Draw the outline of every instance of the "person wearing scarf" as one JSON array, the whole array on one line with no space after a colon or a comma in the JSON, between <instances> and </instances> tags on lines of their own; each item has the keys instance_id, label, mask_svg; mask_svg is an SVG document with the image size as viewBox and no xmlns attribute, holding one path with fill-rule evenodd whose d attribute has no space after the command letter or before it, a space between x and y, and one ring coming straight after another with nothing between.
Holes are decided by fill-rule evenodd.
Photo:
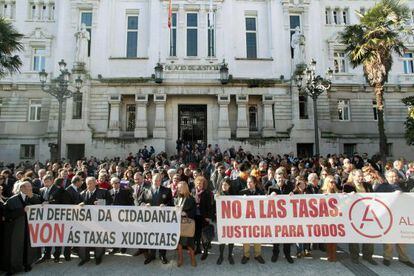
<instances>
[{"instance_id":1,"label":"person wearing scarf","mask_svg":"<svg viewBox=\"0 0 414 276\"><path fill-rule=\"evenodd\" d=\"M205 177L201 176L197 176L194 181L196 189L195 190L196 212L195 221L196 227L195 232L196 254L201 253L200 245L202 244L203 248L203 252L201 260L205 260L208 255L208 249L210 245L209 241L201 241L202 231L205 226L209 225L213 209L212 203L211 192L207 189L208 185L208 182Z\"/></svg>"}]
</instances>

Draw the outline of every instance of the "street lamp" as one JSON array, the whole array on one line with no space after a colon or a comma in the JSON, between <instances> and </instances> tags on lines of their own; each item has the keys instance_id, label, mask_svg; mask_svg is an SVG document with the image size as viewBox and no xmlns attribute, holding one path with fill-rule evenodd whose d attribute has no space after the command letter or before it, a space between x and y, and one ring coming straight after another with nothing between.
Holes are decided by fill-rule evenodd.
<instances>
[{"instance_id":1,"label":"street lamp","mask_svg":"<svg viewBox=\"0 0 414 276\"><path fill-rule=\"evenodd\" d=\"M222 84L226 84L233 79L231 73L229 76L229 71L227 63L225 63L225 59L223 59L223 61L220 66L220 81Z\"/></svg>"},{"instance_id":2,"label":"street lamp","mask_svg":"<svg viewBox=\"0 0 414 276\"><path fill-rule=\"evenodd\" d=\"M163 78L163 67L161 63L159 61L155 67L154 66L155 75L154 73L153 77L156 83L160 84L161 82L162 84Z\"/></svg>"},{"instance_id":3,"label":"street lamp","mask_svg":"<svg viewBox=\"0 0 414 276\"><path fill-rule=\"evenodd\" d=\"M70 77L71 75L69 71L67 70L65 61L63 59L57 64L59 65L60 75L56 79L52 80L50 85L46 85L47 78L48 74L46 73L44 69L39 73L39 77L41 84L41 89L45 92L57 99L59 105L58 116L58 126L57 149L57 157L58 161L61 161L62 126L62 122L63 104L67 98L71 98L74 93L69 88ZM83 82L79 75L75 80L75 85L76 93L79 93L83 83Z\"/></svg>"},{"instance_id":4,"label":"street lamp","mask_svg":"<svg viewBox=\"0 0 414 276\"><path fill-rule=\"evenodd\" d=\"M330 67L326 74L326 78L322 78L320 75L316 75L316 61L312 59L309 65L300 72L295 76L295 81L300 93L308 96L313 99L314 121L315 149L316 154L318 157L320 153L319 146L318 122L317 113L317 98L323 93L331 88L331 81L333 73L332 69Z\"/></svg>"}]
</instances>

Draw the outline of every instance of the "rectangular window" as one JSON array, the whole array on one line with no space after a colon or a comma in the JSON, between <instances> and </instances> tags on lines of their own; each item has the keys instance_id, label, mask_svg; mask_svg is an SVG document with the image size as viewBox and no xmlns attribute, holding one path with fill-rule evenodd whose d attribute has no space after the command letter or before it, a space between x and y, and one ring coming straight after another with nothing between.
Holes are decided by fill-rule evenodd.
<instances>
[{"instance_id":1,"label":"rectangular window","mask_svg":"<svg viewBox=\"0 0 414 276\"><path fill-rule=\"evenodd\" d=\"M347 65L345 52L334 52L334 72L337 73L346 73L347 71Z\"/></svg>"},{"instance_id":2,"label":"rectangular window","mask_svg":"<svg viewBox=\"0 0 414 276\"><path fill-rule=\"evenodd\" d=\"M212 12L207 15L208 37L208 57L215 57L215 43L216 39L215 34L215 13Z\"/></svg>"},{"instance_id":3,"label":"rectangular window","mask_svg":"<svg viewBox=\"0 0 414 276\"><path fill-rule=\"evenodd\" d=\"M249 131L258 131L258 117L257 119L258 114L257 110L257 106L253 105L255 106L249 106Z\"/></svg>"},{"instance_id":4,"label":"rectangular window","mask_svg":"<svg viewBox=\"0 0 414 276\"><path fill-rule=\"evenodd\" d=\"M23 159L34 159L35 157L35 145L20 145L20 158Z\"/></svg>"},{"instance_id":5,"label":"rectangular window","mask_svg":"<svg viewBox=\"0 0 414 276\"><path fill-rule=\"evenodd\" d=\"M376 100L373 100L372 102L373 118L376 122L378 119L378 109Z\"/></svg>"},{"instance_id":6,"label":"rectangular window","mask_svg":"<svg viewBox=\"0 0 414 276\"><path fill-rule=\"evenodd\" d=\"M3 100L4 99L0 98L0 115L1 117L3 106Z\"/></svg>"},{"instance_id":7,"label":"rectangular window","mask_svg":"<svg viewBox=\"0 0 414 276\"><path fill-rule=\"evenodd\" d=\"M357 144L353 143L344 143L344 152L348 157L352 157L353 156L356 151L357 153Z\"/></svg>"},{"instance_id":8,"label":"rectangular window","mask_svg":"<svg viewBox=\"0 0 414 276\"><path fill-rule=\"evenodd\" d=\"M198 14L196 13L187 13L187 56L197 56L198 54L197 47L198 49Z\"/></svg>"},{"instance_id":9,"label":"rectangular window","mask_svg":"<svg viewBox=\"0 0 414 276\"><path fill-rule=\"evenodd\" d=\"M337 105L338 115L338 119L341 121L349 121L350 119L350 113L349 100L338 100Z\"/></svg>"},{"instance_id":10,"label":"rectangular window","mask_svg":"<svg viewBox=\"0 0 414 276\"><path fill-rule=\"evenodd\" d=\"M257 34L256 17L247 17L245 18L246 38L246 57L254 59L257 58Z\"/></svg>"},{"instance_id":11,"label":"rectangular window","mask_svg":"<svg viewBox=\"0 0 414 276\"><path fill-rule=\"evenodd\" d=\"M136 105L134 104L128 104L126 107L127 111L126 118L127 118L127 122L126 131L134 131L135 129Z\"/></svg>"},{"instance_id":12,"label":"rectangular window","mask_svg":"<svg viewBox=\"0 0 414 276\"><path fill-rule=\"evenodd\" d=\"M33 99L29 101L29 121L40 121L41 115L41 100L39 99Z\"/></svg>"},{"instance_id":13,"label":"rectangular window","mask_svg":"<svg viewBox=\"0 0 414 276\"><path fill-rule=\"evenodd\" d=\"M34 48L33 51L33 68L32 66L33 71L37 71L39 72L45 69L45 64L46 60L45 53L45 49L43 48Z\"/></svg>"},{"instance_id":14,"label":"rectangular window","mask_svg":"<svg viewBox=\"0 0 414 276\"><path fill-rule=\"evenodd\" d=\"M413 53L405 53L403 57L404 74L413 74L414 72L414 58Z\"/></svg>"},{"instance_id":15,"label":"rectangular window","mask_svg":"<svg viewBox=\"0 0 414 276\"><path fill-rule=\"evenodd\" d=\"M91 50L92 32L92 12L88 11L87 12L85 11L86 12L81 12L81 24L85 24L86 28L86 29L89 33L90 39L88 43L88 57L90 57Z\"/></svg>"},{"instance_id":16,"label":"rectangular window","mask_svg":"<svg viewBox=\"0 0 414 276\"><path fill-rule=\"evenodd\" d=\"M170 38L170 56L177 56L177 17L177 13L172 13L171 23Z\"/></svg>"},{"instance_id":17,"label":"rectangular window","mask_svg":"<svg viewBox=\"0 0 414 276\"><path fill-rule=\"evenodd\" d=\"M301 30L301 20L300 15L290 15L290 43L292 38L292 37L296 30L296 28L300 28L298 29ZM294 56L294 49L291 47L291 58L295 57ZM289 44L291 45L291 43Z\"/></svg>"},{"instance_id":18,"label":"rectangular window","mask_svg":"<svg viewBox=\"0 0 414 276\"><path fill-rule=\"evenodd\" d=\"M127 16L127 51L126 56L129 57L137 57L138 45L138 16Z\"/></svg>"},{"instance_id":19,"label":"rectangular window","mask_svg":"<svg viewBox=\"0 0 414 276\"><path fill-rule=\"evenodd\" d=\"M299 95L299 118L302 119L308 119L308 107L307 103L308 103L306 95Z\"/></svg>"},{"instance_id":20,"label":"rectangular window","mask_svg":"<svg viewBox=\"0 0 414 276\"><path fill-rule=\"evenodd\" d=\"M81 119L82 117L82 100L83 96L82 93L74 93L73 96L73 110L72 119Z\"/></svg>"}]
</instances>

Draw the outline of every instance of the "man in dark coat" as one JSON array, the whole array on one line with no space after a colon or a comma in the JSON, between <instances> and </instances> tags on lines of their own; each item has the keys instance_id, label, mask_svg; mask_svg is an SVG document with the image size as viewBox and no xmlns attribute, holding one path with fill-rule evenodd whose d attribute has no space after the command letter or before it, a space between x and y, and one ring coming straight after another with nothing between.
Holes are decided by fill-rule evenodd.
<instances>
[{"instance_id":1,"label":"man in dark coat","mask_svg":"<svg viewBox=\"0 0 414 276\"><path fill-rule=\"evenodd\" d=\"M271 195L288 195L292 193L293 191L293 187L285 178L283 174L280 173L275 176L276 181L276 185L269 186L268 190L268 194ZM289 263L293 263L294 262L290 254L291 254L291 244L289 244L285 243L284 245L283 243L283 251L286 259ZM279 254L279 244L273 244L273 254L271 260L272 262L276 262L278 258Z\"/></svg>"},{"instance_id":2,"label":"man in dark coat","mask_svg":"<svg viewBox=\"0 0 414 276\"><path fill-rule=\"evenodd\" d=\"M257 181L254 177L250 176L247 179L247 188L240 191L239 194L240 195L248 196L263 195L262 191L261 190L257 188ZM254 246L254 257L260 264L264 264L265 262L261 254L261 244L255 243ZM241 262L242 264L246 264L247 262L250 258L250 243L245 243L247 244L243 244L243 256Z\"/></svg>"},{"instance_id":3,"label":"man in dark coat","mask_svg":"<svg viewBox=\"0 0 414 276\"><path fill-rule=\"evenodd\" d=\"M5 229L4 236L8 238L4 240L5 246L5 254L1 256L5 259L5 267L9 274L17 273L23 270L27 272L31 270L31 264L39 258L40 254L40 248L35 248L31 247L27 220L26 215L25 207L29 205L40 204L41 202L39 197L35 194L33 194L31 183L27 181L25 181L18 184L19 193L9 198L4 205Z\"/></svg>"},{"instance_id":4,"label":"man in dark coat","mask_svg":"<svg viewBox=\"0 0 414 276\"><path fill-rule=\"evenodd\" d=\"M140 199L142 194L145 190L150 188L151 186L146 184L141 173L142 172L136 172L133 177L134 181L134 185L131 186L133 201L134 201L134 205L139 206L140 204L137 199ZM138 256L144 253L146 253L146 250L142 249L138 249L134 256Z\"/></svg>"},{"instance_id":5,"label":"man in dark coat","mask_svg":"<svg viewBox=\"0 0 414 276\"><path fill-rule=\"evenodd\" d=\"M161 186L161 176L158 172L152 176L152 185L150 189L145 189L138 200L139 205L154 206L173 206L173 202L172 193L170 189L163 186ZM149 250L146 258L144 264L148 264L155 259L156 250ZM168 263L166 256L166 250L159 250L160 259L164 265Z\"/></svg>"},{"instance_id":6,"label":"man in dark coat","mask_svg":"<svg viewBox=\"0 0 414 276\"><path fill-rule=\"evenodd\" d=\"M40 197L43 204L64 204L68 203L68 202L65 190L60 186L63 181L63 178L57 178L53 183L53 176L49 175L46 175L42 178L44 187L40 188ZM38 264L46 261L52 258L51 257L52 247L45 247L44 254L42 258L37 261L37 265ZM58 263L60 261L61 247L55 247L54 256L54 262Z\"/></svg>"},{"instance_id":7,"label":"man in dark coat","mask_svg":"<svg viewBox=\"0 0 414 276\"><path fill-rule=\"evenodd\" d=\"M12 193L14 184L16 181L16 180L13 176L11 170L7 169L6 169L2 171L1 174L5 179L2 185L3 185L3 196L7 198L11 197L13 195Z\"/></svg>"},{"instance_id":8,"label":"man in dark coat","mask_svg":"<svg viewBox=\"0 0 414 276\"><path fill-rule=\"evenodd\" d=\"M86 177L86 184L87 188L81 194L82 201L81 204L86 205L96 205L101 204L101 201L105 205L111 205L112 199L108 190L104 189L97 188L96 179L93 177ZM101 247L90 248L88 247L80 247L79 250L79 256L81 261L77 266L81 266L90 260L90 250L94 250L94 253L96 265L98 265L102 262L102 258L105 253L105 248Z\"/></svg>"},{"instance_id":9,"label":"man in dark coat","mask_svg":"<svg viewBox=\"0 0 414 276\"><path fill-rule=\"evenodd\" d=\"M66 190L67 198L67 204L73 205L77 205L81 203L82 199L80 193L81 191L82 181L81 177L77 176L74 176L71 180L71 185L68 186L65 190ZM67 246L65 246L63 252L64 250L64 257L66 261L71 261L71 252L72 248Z\"/></svg>"},{"instance_id":10,"label":"man in dark coat","mask_svg":"<svg viewBox=\"0 0 414 276\"><path fill-rule=\"evenodd\" d=\"M120 181L120 179L116 177L112 177L114 178L111 178L111 185L113 188L109 191L112 198L112 205L121 206L130 206L134 205L131 191L123 188L121 188ZM126 248L118 249L120 248L115 248L111 251L111 255L112 254L119 252L119 251L124 254L126 252Z\"/></svg>"}]
</instances>

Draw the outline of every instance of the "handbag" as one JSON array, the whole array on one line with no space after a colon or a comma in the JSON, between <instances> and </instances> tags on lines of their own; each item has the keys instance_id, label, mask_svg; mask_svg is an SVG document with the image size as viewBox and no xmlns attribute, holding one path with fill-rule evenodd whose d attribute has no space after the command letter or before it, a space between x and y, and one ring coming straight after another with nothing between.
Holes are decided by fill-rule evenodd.
<instances>
[{"instance_id":1,"label":"handbag","mask_svg":"<svg viewBox=\"0 0 414 276\"><path fill-rule=\"evenodd\" d=\"M208 224L202 228L202 240L205 242L210 242L214 239L215 235L215 230L213 225L212 224Z\"/></svg>"},{"instance_id":2,"label":"handbag","mask_svg":"<svg viewBox=\"0 0 414 276\"><path fill-rule=\"evenodd\" d=\"M182 217L181 220L181 226L180 237L194 237L195 231L195 220L187 217Z\"/></svg>"}]
</instances>

